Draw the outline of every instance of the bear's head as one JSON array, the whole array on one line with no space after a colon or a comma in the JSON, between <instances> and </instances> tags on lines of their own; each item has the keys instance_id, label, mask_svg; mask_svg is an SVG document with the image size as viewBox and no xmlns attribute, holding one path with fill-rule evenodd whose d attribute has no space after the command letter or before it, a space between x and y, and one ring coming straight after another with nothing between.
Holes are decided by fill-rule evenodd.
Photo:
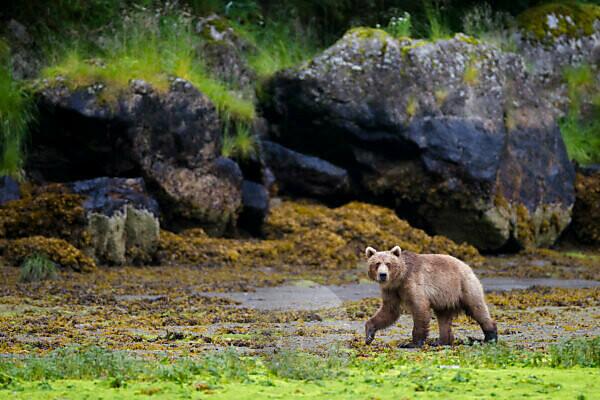
<instances>
[{"instance_id":1,"label":"bear's head","mask_svg":"<svg viewBox=\"0 0 600 400\"><path fill-rule=\"evenodd\" d=\"M396 283L399 282L406 271L406 266L401 256L401 248L396 246L389 251L378 251L371 247L367 247L366 252L368 267L368 272L369 278L377 282L383 286L392 286Z\"/></svg>"}]
</instances>

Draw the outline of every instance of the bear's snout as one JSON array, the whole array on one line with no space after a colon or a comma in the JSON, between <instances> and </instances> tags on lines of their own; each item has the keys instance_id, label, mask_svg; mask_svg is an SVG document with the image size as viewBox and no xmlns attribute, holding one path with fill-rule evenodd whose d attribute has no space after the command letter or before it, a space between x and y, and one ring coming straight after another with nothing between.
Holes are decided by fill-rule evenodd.
<instances>
[{"instance_id":1,"label":"bear's snout","mask_svg":"<svg viewBox=\"0 0 600 400\"><path fill-rule=\"evenodd\" d=\"M388 279L389 273L389 269L386 264L382 264L378 266L377 273L377 280L382 283L387 281Z\"/></svg>"}]
</instances>

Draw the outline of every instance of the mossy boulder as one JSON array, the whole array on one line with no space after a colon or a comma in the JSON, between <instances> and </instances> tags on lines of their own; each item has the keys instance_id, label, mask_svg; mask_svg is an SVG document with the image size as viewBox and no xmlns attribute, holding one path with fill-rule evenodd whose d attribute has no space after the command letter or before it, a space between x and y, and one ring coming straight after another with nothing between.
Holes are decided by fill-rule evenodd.
<instances>
[{"instance_id":1,"label":"mossy boulder","mask_svg":"<svg viewBox=\"0 0 600 400\"><path fill-rule=\"evenodd\" d=\"M582 242L590 244L600 244L600 166L596 166L582 169L578 171L576 181L576 200L573 212L573 223L572 228L576 235Z\"/></svg>"},{"instance_id":2,"label":"mossy boulder","mask_svg":"<svg viewBox=\"0 0 600 400\"><path fill-rule=\"evenodd\" d=\"M575 38L592 35L600 30L600 6L595 4L574 2L558 2L556 3L549 3L528 9L519 15L517 19L519 24L523 31L532 35L536 40L553 42L558 37L564 36Z\"/></svg>"},{"instance_id":3,"label":"mossy boulder","mask_svg":"<svg viewBox=\"0 0 600 400\"><path fill-rule=\"evenodd\" d=\"M222 126L215 107L210 100L187 81L179 79L173 80L166 92L156 90L148 83L137 80L119 92L117 97L108 101L102 95L111 89L99 84L84 88L58 78L42 85L37 94L40 110L39 125L44 128L34 131L26 168L30 175L41 181L69 181L101 176L142 176L148 185L149 190L159 202L164 212L162 216L164 225L175 227L199 225L214 233L219 234L234 226L241 208L241 172L236 162L220 157L222 141Z\"/></svg>"},{"instance_id":4,"label":"mossy boulder","mask_svg":"<svg viewBox=\"0 0 600 400\"><path fill-rule=\"evenodd\" d=\"M538 95L540 88L527 72L524 60L517 54L504 52L493 46L478 42L460 34L451 39L433 42L395 38L379 30L362 28L349 31L337 43L301 66L280 72L266 83L262 107L271 124L270 139L296 151L321 158L347 170L357 197L395 208L400 216L432 233L446 236L459 242L467 241L481 249L490 250L551 245L569 222L574 199L574 173L558 128L555 110L550 101Z\"/></svg>"},{"instance_id":5,"label":"mossy boulder","mask_svg":"<svg viewBox=\"0 0 600 400\"><path fill-rule=\"evenodd\" d=\"M398 218L392 210L362 203L353 203L333 209L321 205L303 202L285 201L273 208L265 224L266 240L249 240L210 238L201 230L184 231L179 235L165 231L161 232L158 257L161 264L195 264L211 266L232 265L254 268L258 267L325 268L354 268L363 256L364 248L369 245L386 248L398 245L408 250L420 252L431 252L451 254L470 262L476 263L482 260L475 247L465 244L458 244L444 237L431 237L421 230L413 228L406 222Z\"/></svg>"},{"instance_id":6,"label":"mossy boulder","mask_svg":"<svg viewBox=\"0 0 600 400\"><path fill-rule=\"evenodd\" d=\"M35 236L5 241L3 244L4 250L3 254L4 260L13 265L19 265L28 257L34 254L40 254L44 255L61 267L70 269L79 272L89 272L97 267L93 259L65 240L53 237Z\"/></svg>"},{"instance_id":7,"label":"mossy boulder","mask_svg":"<svg viewBox=\"0 0 600 400\"><path fill-rule=\"evenodd\" d=\"M563 84L564 68L597 63L595 54L600 42L600 5L575 2L546 3L529 9L518 16L520 31L515 37L519 53L525 57L535 78L541 81L546 92L540 95L553 99L562 110L568 104Z\"/></svg>"}]
</instances>

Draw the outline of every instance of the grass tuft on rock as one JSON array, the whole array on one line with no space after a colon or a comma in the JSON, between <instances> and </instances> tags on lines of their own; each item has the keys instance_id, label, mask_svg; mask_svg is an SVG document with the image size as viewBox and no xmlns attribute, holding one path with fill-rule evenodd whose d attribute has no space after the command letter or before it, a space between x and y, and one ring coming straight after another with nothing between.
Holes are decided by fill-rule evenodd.
<instances>
[{"instance_id":1,"label":"grass tuft on rock","mask_svg":"<svg viewBox=\"0 0 600 400\"><path fill-rule=\"evenodd\" d=\"M36 282L51 279L55 279L57 275L57 267L55 263L46 256L42 254L34 254L34 255L27 257L20 266L20 271L19 282Z\"/></svg>"},{"instance_id":2,"label":"grass tuft on rock","mask_svg":"<svg viewBox=\"0 0 600 400\"><path fill-rule=\"evenodd\" d=\"M150 10L140 9L124 16L121 20L115 22L116 27L101 36L98 45L92 48L81 41L73 41L61 51L51 55L52 64L41 72L44 77L52 80L58 77L65 78L68 84L75 87L84 87L99 83L105 85L101 95L108 101L117 99L120 93L127 89L132 79L142 79L151 84L156 91L165 92L170 88L170 79L179 78L187 80L210 98L220 112L239 121L252 121L256 115L253 103L228 87L226 83L213 78L207 70L197 52L202 37L194 32L192 19L186 12L169 10L156 14Z\"/></svg>"},{"instance_id":3,"label":"grass tuft on rock","mask_svg":"<svg viewBox=\"0 0 600 400\"><path fill-rule=\"evenodd\" d=\"M234 25L236 30L247 40L255 46L256 51L248 55L248 63L261 79L272 75L278 71L295 66L313 57L319 50L319 40L310 25L302 26L284 21L267 20L264 25Z\"/></svg>"},{"instance_id":4,"label":"grass tuft on rock","mask_svg":"<svg viewBox=\"0 0 600 400\"><path fill-rule=\"evenodd\" d=\"M224 157L240 159L246 159L255 154L257 147L257 143L256 138L252 135L249 127L245 124L237 123L232 133L224 133L221 155Z\"/></svg>"}]
</instances>

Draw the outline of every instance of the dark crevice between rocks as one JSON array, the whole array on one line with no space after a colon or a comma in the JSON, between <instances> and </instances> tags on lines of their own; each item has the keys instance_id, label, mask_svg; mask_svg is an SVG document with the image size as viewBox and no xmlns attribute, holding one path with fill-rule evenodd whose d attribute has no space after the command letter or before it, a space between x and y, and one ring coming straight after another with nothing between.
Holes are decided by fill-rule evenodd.
<instances>
[{"instance_id":1,"label":"dark crevice between rocks","mask_svg":"<svg viewBox=\"0 0 600 400\"><path fill-rule=\"evenodd\" d=\"M142 175L141 170L134 161L124 156L130 153L121 150L131 145L126 134L126 125L114 120L110 123L105 120L84 116L74 111L50 107L42 103L39 106L39 120L31 134L26 167L29 175L35 183L58 182L64 182L91 179L101 176L126 177L138 177Z\"/></svg>"}]
</instances>

